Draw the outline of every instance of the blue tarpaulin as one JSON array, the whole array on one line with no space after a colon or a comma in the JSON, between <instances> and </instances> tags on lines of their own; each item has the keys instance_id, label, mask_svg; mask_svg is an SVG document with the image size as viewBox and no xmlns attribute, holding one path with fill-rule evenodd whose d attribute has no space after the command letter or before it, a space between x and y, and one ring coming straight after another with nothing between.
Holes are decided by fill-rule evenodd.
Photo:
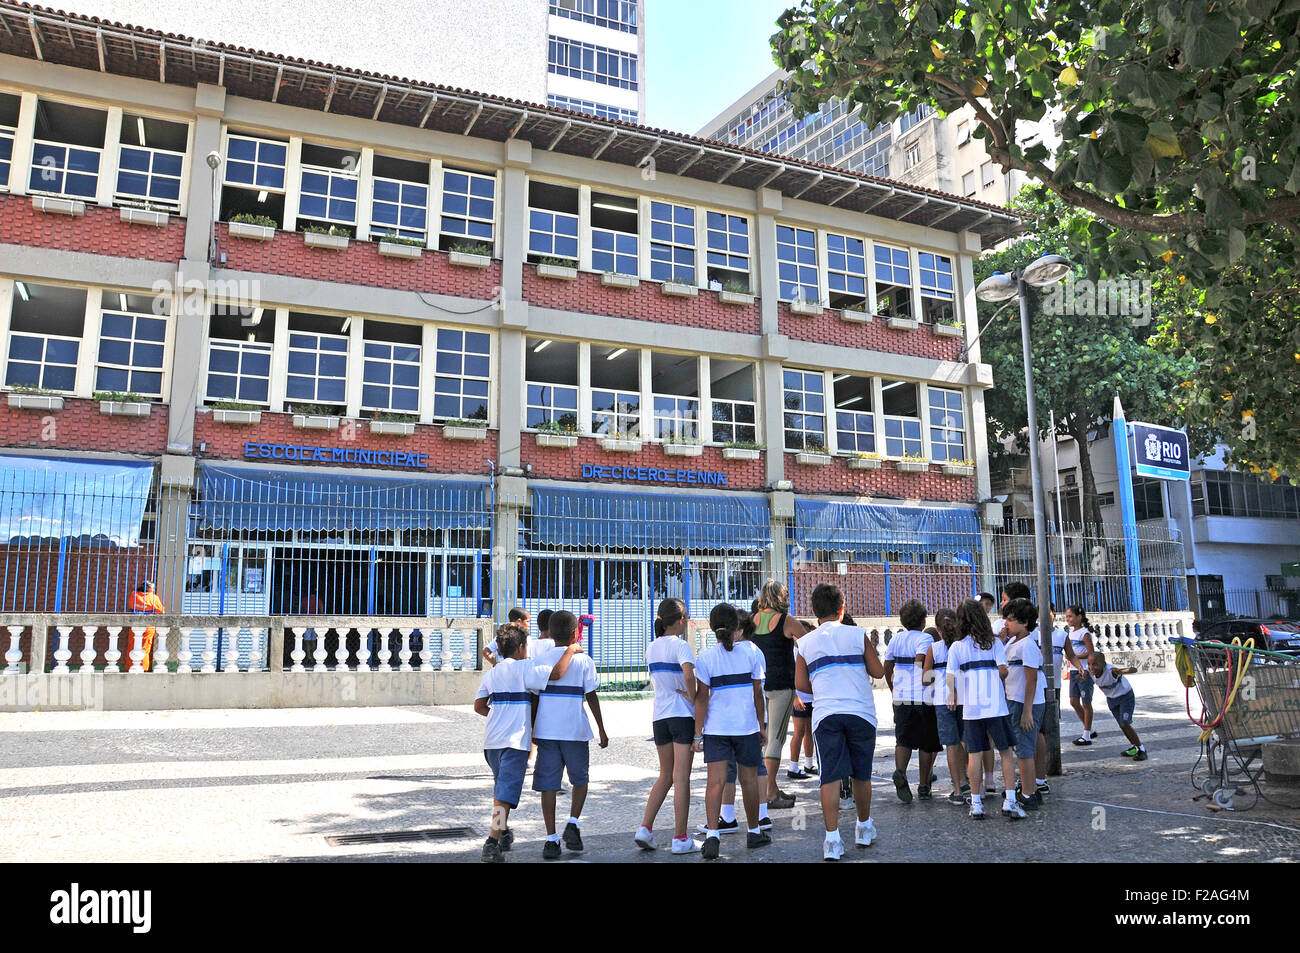
<instances>
[{"instance_id":1,"label":"blue tarpaulin","mask_svg":"<svg viewBox=\"0 0 1300 953\"><path fill-rule=\"evenodd\" d=\"M762 497L593 491L584 489L532 488L531 521L532 544L576 548L599 547L672 550L707 550L766 549L771 541L768 501Z\"/></svg>"},{"instance_id":2,"label":"blue tarpaulin","mask_svg":"<svg viewBox=\"0 0 1300 953\"><path fill-rule=\"evenodd\" d=\"M200 471L199 525L201 529L262 531L344 532L349 530L440 529L486 529L490 525L487 482L391 478L363 475L202 465Z\"/></svg>"},{"instance_id":3,"label":"blue tarpaulin","mask_svg":"<svg viewBox=\"0 0 1300 953\"><path fill-rule=\"evenodd\" d=\"M961 508L914 507L813 500L795 500L795 542L805 549L856 550L899 549L913 547L951 552L979 549L980 526L977 510Z\"/></svg>"},{"instance_id":4,"label":"blue tarpaulin","mask_svg":"<svg viewBox=\"0 0 1300 953\"><path fill-rule=\"evenodd\" d=\"M151 462L126 462L72 458L46 458L19 456L0 456L0 540L30 537L47 538L102 538L120 546L139 546L141 526L149 496L154 467Z\"/></svg>"}]
</instances>

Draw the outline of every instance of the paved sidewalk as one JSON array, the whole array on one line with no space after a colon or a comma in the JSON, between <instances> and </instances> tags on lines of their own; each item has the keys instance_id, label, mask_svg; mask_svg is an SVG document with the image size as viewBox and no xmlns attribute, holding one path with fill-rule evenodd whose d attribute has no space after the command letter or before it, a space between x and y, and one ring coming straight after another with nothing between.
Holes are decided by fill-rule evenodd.
<instances>
[{"instance_id":1,"label":"paved sidewalk","mask_svg":"<svg viewBox=\"0 0 1300 953\"><path fill-rule=\"evenodd\" d=\"M178 712L43 712L0 715L0 861L228 861L359 860L476 862L490 811L491 778L480 748L484 721L467 707L371 709L230 710ZM1132 676L1139 697L1136 724L1152 756L1141 764L1119 757L1126 743L1103 705L1096 722L1101 737L1089 748L1072 747L1080 725L1068 707L1063 718L1065 775L1052 779L1047 808L1014 825L995 813L979 824L944 799L951 787L941 758L935 801L903 805L890 784L893 739L887 692L876 693L881 722L876 757L873 815L881 837L869 850L847 852L845 861L1291 861L1300 856L1300 812L1260 803L1253 811L1212 812L1188 781L1198 757L1197 733L1185 714L1183 689L1172 674ZM583 826L586 854L564 856L567 862L696 863L699 857L673 857L665 850L641 852L631 843L657 763L649 736L650 700L606 700L602 705L612 743L604 752L593 747L592 785ZM798 797L795 810L774 812L773 846L748 852L741 837L723 837L723 862L821 861L821 823L815 782L781 780L782 787ZM540 862L543 827L537 796L526 790L523 805L511 818L518 838L509 862ZM441 842L400 842L335 847L326 836L468 826L473 833ZM697 755L692 822L703 821L703 765ZM662 842L671 835L671 797L657 824ZM841 814L841 829L851 846L852 815ZM1300 791L1272 791L1299 804Z\"/></svg>"}]
</instances>

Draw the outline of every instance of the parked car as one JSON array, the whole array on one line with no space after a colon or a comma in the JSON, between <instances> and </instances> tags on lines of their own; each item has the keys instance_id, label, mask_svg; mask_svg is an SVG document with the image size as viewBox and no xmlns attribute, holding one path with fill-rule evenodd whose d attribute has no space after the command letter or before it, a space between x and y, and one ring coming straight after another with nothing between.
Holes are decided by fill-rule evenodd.
<instances>
[{"instance_id":1,"label":"parked car","mask_svg":"<svg viewBox=\"0 0 1300 953\"><path fill-rule=\"evenodd\" d=\"M1202 624L1196 635L1197 640L1231 643L1234 638L1240 638L1243 643L1248 639L1253 639L1257 648L1300 656L1300 624L1291 621L1259 619L1226 619Z\"/></svg>"}]
</instances>

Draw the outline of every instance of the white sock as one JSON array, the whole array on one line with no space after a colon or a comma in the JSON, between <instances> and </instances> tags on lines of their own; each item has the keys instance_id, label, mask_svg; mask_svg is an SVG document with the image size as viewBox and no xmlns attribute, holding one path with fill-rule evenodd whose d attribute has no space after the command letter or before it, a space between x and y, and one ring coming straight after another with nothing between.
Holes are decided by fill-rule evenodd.
<instances>
[{"instance_id":1,"label":"white sock","mask_svg":"<svg viewBox=\"0 0 1300 953\"><path fill-rule=\"evenodd\" d=\"M730 823L735 822L735 805L734 804L723 804L721 807L721 820Z\"/></svg>"},{"instance_id":2,"label":"white sock","mask_svg":"<svg viewBox=\"0 0 1300 953\"><path fill-rule=\"evenodd\" d=\"M982 795L978 793L972 793L972 806L982 806Z\"/></svg>"},{"instance_id":3,"label":"white sock","mask_svg":"<svg viewBox=\"0 0 1300 953\"><path fill-rule=\"evenodd\" d=\"M576 827L579 826L579 819L573 816L569 816L568 823Z\"/></svg>"},{"instance_id":4,"label":"white sock","mask_svg":"<svg viewBox=\"0 0 1300 953\"><path fill-rule=\"evenodd\" d=\"M752 834L762 834L761 829L757 827L748 828L748 832Z\"/></svg>"},{"instance_id":5,"label":"white sock","mask_svg":"<svg viewBox=\"0 0 1300 953\"><path fill-rule=\"evenodd\" d=\"M720 831L711 829L706 831L706 837L720 838Z\"/></svg>"},{"instance_id":6,"label":"white sock","mask_svg":"<svg viewBox=\"0 0 1300 953\"><path fill-rule=\"evenodd\" d=\"M1045 779L1040 778L1036 778L1036 786L1041 787L1047 783Z\"/></svg>"},{"instance_id":7,"label":"white sock","mask_svg":"<svg viewBox=\"0 0 1300 953\"><path fill-rule=\"evenodd\" d=\"M1014 789L1005 789L1005 801L1009 803L1015 802L1016 797Z\"/></svg>"},{"instance_id":8,"label":"white sock","mask_svg":"<svg viewBox=\"0 0 1300 953\"><path fill-rule=\"evenodd\" d=\"M558 843L560 842L560 837L559 833L549 834L546 840Z\"/></svg>"},{"instance_id":9,"label":"white sock","mask_svg":"<svg viewBox=\"0 0 1300 953\"><path fill-rule=\"evenodd\" d=\"M827 831L824 838L828 841L837 841L841 840L841 836L839 830Z\"/></svg>"},{"instance_id":10,"label":"white sock","mask_svg":"<svg viewBox=\"0 0 1300 953\"><path fill-rule=\"evenodd\" d=\"M769 818L769 810L767 802L760 801L759 810L759 816L760 820ZM734 807L733 812L734 814Z\"/></svg>"},{"instance_id":11,"label":"white sock","mask_svg":"<svg viewBox=\"0 0 1300 953\"><path fill-rule=\"evenodd\" d=\"M788 762L787 769L788 771L796 773L798 772L799 764L797 760L792 760Z\"/></svg>"},{"instance_id":12,"label":"white sock","mask_svg":"<svg viewBox=\"0 0 1300 953\"><path fill-rule=\"evenodd\" d=\"M809 756L804 759L805 768L810 771L814 766L814 762L813 757Z\"/></svg>"}]
</instances>

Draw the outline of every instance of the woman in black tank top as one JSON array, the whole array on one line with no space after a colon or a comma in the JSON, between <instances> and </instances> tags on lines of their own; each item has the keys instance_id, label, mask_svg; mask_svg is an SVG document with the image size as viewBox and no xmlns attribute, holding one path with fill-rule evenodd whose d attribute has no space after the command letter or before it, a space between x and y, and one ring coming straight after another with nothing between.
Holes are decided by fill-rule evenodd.
<instances>
[{"instance_id":1,"label":"woman in black tank top","mask_svg":"<svg viewBox=\"0 0 1300 953\"><path fill-rule=\"evenodd\" d=\"M767 798L770 809L785 809L794 806L794 797L779 790L776 780L793 709L795 664L794 655L795 641L806 632L804 625L789 614L789 596L785 584L770 579L762 586L754 619L756 630L751 639L764 655L765 679L764 688L768 711L768 746L764 753L768 776Z\"/></svg>"}]
</instances>

